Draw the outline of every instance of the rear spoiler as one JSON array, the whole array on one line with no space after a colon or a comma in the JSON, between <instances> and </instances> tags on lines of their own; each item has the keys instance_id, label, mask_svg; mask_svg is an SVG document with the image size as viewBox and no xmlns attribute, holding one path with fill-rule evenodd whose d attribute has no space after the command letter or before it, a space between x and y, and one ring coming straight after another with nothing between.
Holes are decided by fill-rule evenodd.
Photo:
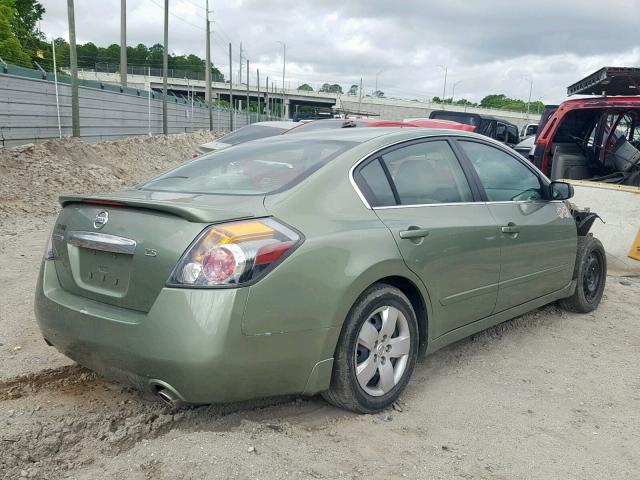
<instances>
[{"instance_id":1,"label":"rear spoiler","mask_svg":"<svg viewBox=\"0 0 640 480\"><path fill-rule=\"evenodd\" d=\"M73 204L83 204L110 207L122 207L143 209L162 212L177 216L191 222L207 223L220 222L220 211L214 206L200 206L196 205L182 204L175 202L164 202L156 200L150 201L151 200L138 199L115 196L111 197L105 196L94 196L67 195L59 197L59 203L63 208ZM226 220L239 220L249 218L256 216L250 212L238 210L234 212L224 211Z\"/></svg>"}]
</instances>

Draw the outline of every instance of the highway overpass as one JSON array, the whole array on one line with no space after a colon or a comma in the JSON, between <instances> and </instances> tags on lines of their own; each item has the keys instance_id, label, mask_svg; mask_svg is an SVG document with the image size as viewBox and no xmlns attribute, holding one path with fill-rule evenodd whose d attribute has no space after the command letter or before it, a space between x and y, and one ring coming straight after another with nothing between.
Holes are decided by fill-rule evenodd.
<instances>
[{"instance_id":1,"label":"highway overpass","mask_svg":"<svg viewBox=\"0 0 640 480\"><path fill-rule=\"evenodd\" d=\"M390 120L401 120L407 118L428 117L431 111L442 109L444 105L436 103L390 98L363 97L361 101L358 96L340 95L323 92L312 92L296 90L286 90L284 94L285 116L290 118L299 106L338 108L353 112L362 112L374 115ZM444 109L454 111L464 111L496 116L521 126L539 121L540 115L502 110L446 105ZM168 79L168 90L176 95L186 95L190 92L195 92L196 96L204 97L205 81L173 77ZM128 86L141 89L161 91L163 83L161 76L152 76L128 74ZM120 74L90 71L78 71L79 78L107 83L120 84ZM214 98L229 101L230 95L229 83L212 82L212 91ZM234 106L246 105L247 85L234 84L232 86ZM255 85L250 85L248 91L251 102L256 102L259 96L263 103L267 97L263 87L259 92ZM281 91L268 93L269 98L282 102L283 95Z\"/></svg>"}]
</instances>

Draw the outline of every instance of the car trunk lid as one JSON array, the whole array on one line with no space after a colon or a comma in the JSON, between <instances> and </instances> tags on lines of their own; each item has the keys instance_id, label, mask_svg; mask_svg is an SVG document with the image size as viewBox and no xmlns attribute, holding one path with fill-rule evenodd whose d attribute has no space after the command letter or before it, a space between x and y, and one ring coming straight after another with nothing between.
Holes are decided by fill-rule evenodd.
<instances>
[{"instance_id":1,"label":"car trunk lid","mask_svg":"<svg viewBox=\"0 0 640 480\"><path fill-rule=\"evenodd\" d=\"M52 240L56 255L55 268L62 288L72 293L115 306L146 312L150 309L184 251L204 228L210 224L265 215L262 196L193 195L155 192L145 192L135 190L116 195L87 197L73 196L61 197L62 211L55 225Z\"/></svg>"}]
</instances>

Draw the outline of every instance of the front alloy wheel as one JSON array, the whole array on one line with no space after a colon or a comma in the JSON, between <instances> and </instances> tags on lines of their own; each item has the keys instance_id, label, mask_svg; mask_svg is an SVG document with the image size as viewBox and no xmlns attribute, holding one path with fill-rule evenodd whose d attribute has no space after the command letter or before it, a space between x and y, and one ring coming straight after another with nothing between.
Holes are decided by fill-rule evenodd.
<instances>
[{"instance_id":1,"label":"front alloy wheel","mask_svg":"<svg viewBox=\"0 0 640 480\"><path fill-rule=\"evenodd\" d=\"M331 404L360 413L371 413L388 407L399 397L409 380L416 361L419 342L419 334L416 316L410 300L398 289L387 284L376 284L364 292L352 308L343 326L334 357L333 370L330 389L322 394Z\"/></svg>"}]
</instances>

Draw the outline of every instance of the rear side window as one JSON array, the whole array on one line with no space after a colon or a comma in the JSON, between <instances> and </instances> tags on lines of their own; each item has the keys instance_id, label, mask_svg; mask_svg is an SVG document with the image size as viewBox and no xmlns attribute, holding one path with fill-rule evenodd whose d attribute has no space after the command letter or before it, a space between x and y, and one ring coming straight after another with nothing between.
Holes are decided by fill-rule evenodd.
<instances>
[{"instance_id":1,"label":"rear side window","mask_svg":"<svg viewBox=\"0 0 640 480\"><path fill-rule=\"evenodd\" d=\"M539 177L532 171L515 158L499 149L485 144L466 141L458 141L478 175L489 201L513 201L540 200L544 198L543 190Z\"/></svg>"},{"instance_id":2,"label":"rear side window","mask_svg":"<svg viewBox=\"0 0 640 480\"><path fill-rule=\"evenodd\" d=\"M355 142L328 140L297 140L293 137L282 137L278 138L254 142L239 145L206 155L144 184L139 188L146 190L187 193L256 195L271 193L289 188L296 184L343 152L355 145Z\"/></svg>"},{"instance_id":3,"label":"rear side window","mask_svg":"<svg viewBox=\"0 0 640 480\"><path fill-rule=\"evenodd\" d=\"M446 141L430 141L399 148L382 156L382 160L391 177L402 205L412 205L468 202L473 201L471 190L463 171L452 149Z\"/></svg>"},{"instance_id":4,"label":"rear side window","mask_svg":"<svg viewBox=\"0 0 640 480\"><path fill-rule=\"evenodd\" d=\"M394 205L396 204L395 197L379 159L375 159L359 170L358 175L358 183L363 193L371 206L376 207Z\"/></svg>"}]
</instances>

